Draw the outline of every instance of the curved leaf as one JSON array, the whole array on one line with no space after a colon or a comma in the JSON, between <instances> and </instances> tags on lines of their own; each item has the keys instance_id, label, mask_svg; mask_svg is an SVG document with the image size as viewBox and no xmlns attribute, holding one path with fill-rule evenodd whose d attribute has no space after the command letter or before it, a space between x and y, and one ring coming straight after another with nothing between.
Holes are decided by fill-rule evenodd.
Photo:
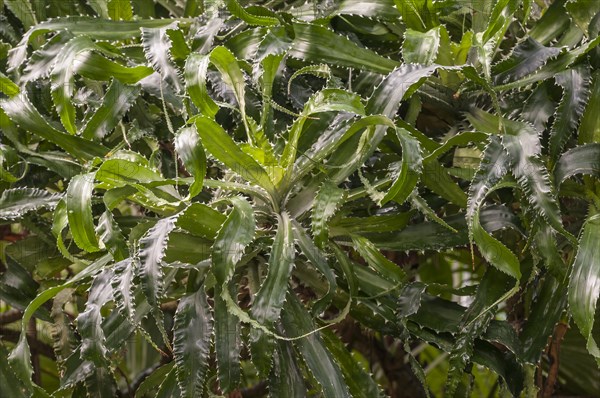
<instances>
[{"instance_id":1,"label":"curved leaf","mask_svg":"<svg viewBox=\"0 0 600 398\"><path fill-rule=\"evenodd\" d=\"M67 29L74 35L85 35L93 39L106 40L118 40L140 36L140 27L159 27L169 25L173 21L169 19L145 19L134 21L120 21L100 20L94 17L80 16L71 16L52 19L42 22L28 30L15 48L11 49L9 56L9 69L12 70L19 67L25 60L27 55L27 46L30 41L45 33Z\"/></svg>"},{"instance_id":2,"label":"curved leaf","mask_svg":"<svg viewBox=\"0 0 600 398\"><path fill-rule=\"evenodd\" d=\"M109 150L101 145L84 139L80 137L70 135L54 129L38 112L33 106L24 92L7 100L1 100L0 105L13 122L46 140L56 144L70 154L78 158L88 160L98 156L104 156Z\"/></svg>"},{"instance_id":3,"label":"curved leaf","mask_svg":"<svg viewBox=\"0 0 600 398\"><path fill-rule=\"evenodd\" d=\"M396 127L396 133L402 148L402 159L400 167L389 190L381 200L382 205L392 200L401 205L406 200L413 191L417 184L420 175L422 171L422 151L418 140L411 135L409 131L400 127Z\"/></svg>"},{"instance_id":4,"label":"curved leaf","mask_svg":"<svg viewBox=\"0 0 600 398\"><path fill-rule=\"evenodd\" d=\"M187 59L185 66L184 74L186 86L186 90L195 106L199 109L202 114L210 118L214 118L219 108L210 97L206 89L206 79L210 58L208 55L204 55L193 53Z\"/></svg>"},{"instance_id":5,"label":"curved leaf","mask_svg":"<svg viewBox=\"0 0 600 398\"><path fill-rule=\"evenodd\" d=\"M66 195L66 200L67 212L71 233L77 246L88 252L92 252L100 250L93 220L92 207L92 195L94 187L95 172L75 176L69 184Z\"/></svg>"},{"instance_id":6,"label":"curved leaf","mask_svg":"<svg viewBox=\"0 0 600 398\"><path fill-rule=\"evenodd\" d=\"M131 86L125 85L115 79L111 83L103 99L102 105L96 110L91 118L86 123L81 132L81 136L86 139L102 138L113 130L138 96L141 89L137 86Z\"/></svg>"},{"instance_id":7,"label":"curved leaf","mask_svg":"<svg viewBox=\"0 0 600 398\"><path fill-rule=\"evenodd\" d=\"M600 143L593 143L576 147L562 154L562 155L556 164L554 171L554 177L557 185L559 185L568 178L577 174L593 175L598 176L600 175Z\"/></svg>"}]
</instances>

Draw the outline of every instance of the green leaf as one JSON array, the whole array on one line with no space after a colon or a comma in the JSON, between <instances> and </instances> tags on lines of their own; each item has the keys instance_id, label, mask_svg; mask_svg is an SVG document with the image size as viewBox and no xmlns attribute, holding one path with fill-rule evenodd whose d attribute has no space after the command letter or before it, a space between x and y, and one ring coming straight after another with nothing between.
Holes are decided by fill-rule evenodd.
<instances>
[{"instance_id":1,"label":"green leaf","mask_svg":"<svg viewBox=\"0 0 600 398\"><path fill-rule=\"evenodd\" d=\"M459 214L443 218L444 221L458 232L454 232L436 222L423 222L409 226L398 232L376 233L370 233L366 236L381 250L392 250L396 251L411 250L438 250L446 248L468 245L469 240L465 218L463 214ZM518 229L518 221L513 213L503 206L489 206L480 210L480 222L486 231L493 232L502 228L510 227Z\"/></svg>"},{"instance_id":2,"label":"green leaf","mask_svg":"<svg viewBox=\"0 0 600 398\"><path fill-rule=\"evenodd\" d=\"M172 368L168 375L164 378L157 391L155 398L174 398L180 396L181 391L178 387L177 372L177 368Z\"/></svg>"},{"instance_id":3,"label":"green leaf","mask_svg":"<svg viewBox=\"0 0 600 398\"><path fill-rule=\"evenodd\" d=\"M48 32L52 32L67 29L73 35L85 35L93 39L104 40L122 40L140 36L141 32L140 27L159 27L169 25L173 21L169 19L163 19L128 21L120 21L100 20L94 17L80 16L71 16L52 19L40 23L28 30L15 48L11 49L9 56L9 71L18 68L25 60L27 56L27 47L28 43L37 37Z\"/></svg>"},{"instance_id":4,"label":"green leaf","mask_svg":"<svg viewBox=\"0 0 600 398\"><path fill-rule=\"evenodd\" d=\"M213 264L212 271L215 276L217 283L223 286L232 278L235 268L236 263L241 259L245 247L253 241L256 225L252 206L243 198L235 197L230 199L233 207L230 213L216 236L212 251L211 259ZM224 293L229 292L224 289Z\"/></svg>"},{"instance_id":5,"label":"green leaf","mask_svg":"<svg viewBox=\"0 0 600 398\"><path fill-rule=\"evenodd\" d=\"M322 331L323 340L327 348L339 365L349 389L352 397L380 397L384 396L378 385L374 381L370 375L362 368L361 364L357 362L338 337L334 333L329 330Z\"/></svg>"},{"instance_id":6,"label":"green leaf","mask_svg":"<svg viewBox=\"0 0 600 398\"><path fill-rule=\"evenodd\" d=\"M274 26L279 25L279 21L269 9L258 6L254 6L247 8L242 7L238 1L234 0L227 0L226 3L228 9L231 14L239 18L251 26Z\"/></svg>"},{"instance_id":7,"label":"green leaf","mask_svg":"<svg viewBox=\"0 0 600 398\"><path fill-rule=\"evenodd\" d=\"M493 77L496 84L505 84L522 78L534 72L547 63L548 60L555 57L560 53L560 49L555 47L546 47L541 44L532 38L528 37L514 48L510 57L496 65L493 69L494 76Z\"/></svg>"},{"instance_id":8,"label":"green leaf","mask_svg":"<svg viewBox=\"0 0 600 398\"><path fill-rule=\"evenodd\" d=\"M560 54L532 73L518 80L504 84L495 86L495 90L502 91L525 86L551 78L556 74L561 72L567 68L580 58L596 47L600 42L600 37L598 37L572 50L568 51L563 50Z\"/></svg>"},{"instance_id":9,"label":"green leaf","mask_svg":"<svg viewBox=\"0 0 600 398\"><path fill-rule=\"evenodd\" d=\"M600 122L597 116L597 109L600 108L600 72L596 71L593 76L593 82L589 96L589 100L584 113L582 117L579 129L578 143L583 144L596 142L600 142Z\"/></svg>"},{"instance_id":10,"label":"green leaf","mask_svg":"<svg viewBox=\"0 0 600 398\"><path fill-rule=\"evenodd\" d=\"M206 87L206 82L208 67L210 60L210 56L193 53L187 58L185 66L184 74L187 93L194 104L200 111L204 115L210 118L214 118L219 108L208 94Z\"/></svg>"},{"instance_id":11,"label":"green leaf","mask_svg":"<svg viewBox=\"0 0 600 398\"><path fill-rule=\"evenodd\" d=\"M382 74L390 72L398 65L396 61L380 56L370 50L360 47L346 38L337 34L326 28L312 24L296 23L292 24L295 36L294 40L288 54L292 57L315 63L327 63L350 68L365 69Z\"/></svg>"},{"instance_id":12,"label":"green leaf","mask_svg":"<svg viewBox=\"0 0 600 398\"><path fill-rule=\"evenodd\" d=\"M131 5L130 0L109 0L107 7L108 14L111 19L119 21L127 21L132 20L133 16L133 10Z\"/></svg>"},{"instance_id":13,"label":"green leaf","mask_svg":"<svg viewBox=\"0 0 600 398\"><path fill-rule=\"evenodd\" d=\"M554 333L556 324L560 321L561 316L566 307L567 301L567 286L550 275L545 278L536 300L533 304L527 320L520 334L520 338L523 348L523 360L530 363L535 364L539 362L544 350L547 346L549 337Z\"/></svg>"},{"instance_id":14,"label":"green leaf","mask_svg":"<svg viewBox=\"0 0 600 398\"><path fill-rule=\"evenodd\" d=\"M589 70L585 65L581 65L562 72L555 76L556 83L562 87L563 91L562 99L556 111L553 125L551 129L549 141L549 155L552 162L556 161L561 154L564 147L568 140L576 129L588 101L590 74Z\"/></svg>"},{"instance_id":15,"label":"green leaf","mask_svg":"<svg viewBox=\"0 0 600 398\"><path fill-rule=\"evenodd\" d=\"M404 40L402 46L402 54L405 63L411 64L419 64L430 65L435 62L440 44L440 28L439 26L426 32L422 32L408 28L404 35Z\"/></svg>"},{"instance_id":16,"label":"green leaf","mask_svg":"<svg viewBox=\"0 0 600 398\"><path fill-rule=\"evenodd\" d=\"M415 188L422 170L422 155L419 141L412 136L409 131L400 127L396 127L396 134L402 148L402 161L398 171L394 177L394 181L392 185L381 201L382 205L392 200L401 205L408 198Z\"/></svg>"},{"instance_id":17,"label":"green leaf","mask_svg":"<svg viewBox=\"0 0 600 398\"><path fill-rule=\"evenodd\" d=\"M421 65L405 64L397 68L387 75L380 85L376 87L372 95L369 100L366 108L367 114L381 114L393 119L402 100L412 94L420 85L424 83L425 79L433 74L440 66L436 65L425 66Z\"/></svg>"},{"instance_id":18,"label":"green leaf","mask_svg":"<svg viewBox=\"0 0 600 398\"><path fill-rule=\"evenodd\" d=\"M318 314L326 309L335 294L337 285L335 275L328 263L324 253L317 247L312 239L308 235L302 226L294 220L293 223L293 229L294 237L301 251L307 258L313 267L315 267L320 273L324 275L329 285L326 293L318 300L313 305L313 313Z\"/></svg>"},{"instance_id":19,"label":"green leaf","mask_svg":"<svg viewBox=\"0 0 600 398\"><path fill-rule=\"evenodd\" d=\"M277 347L273 360L274 364L269 379L269 390L270 396L277 397L301 398L306 397L307 392L302 373L298 366L298 362L295 355L292 344L289 342L278 340Z\"/></svg>"},{"instance_id":20,"label":"green leaf","mask_svg":"<svg viewBox=\"0 0 600 398\"><path fill-rule=\"evenodd\" d=\"M357 95L341 89L323 89L312 96L305 104L301 115L293 124L290 129L288 141L281 156L280 164L282 168L287 168L287 177L290 178L292 171L292 167L296 159L298 143L302 133L304 124L310 115L323 112L342 111L353 113L360 115L364 115L364 107L361 102L361 98Z\"/></svg>"},{"instance_id":21,"label":"green leaf","mask_svg":"<svg viewBox=\"0 0 600 398\"><path fill-rule=\"evenodd\" d=\"M69 184L66 195L66 200L67 212L71 233L75 242L79 248L87 252L94 252L100 250L98 239L95 230L92 211L92 196L94 185L95 172L82 174L73 178Z\"/></svg>"},{"instance_id":22,"label":"green leaf","mask_svg":"<svg viewBox=\"0 0 600 398\"><path fill-rule=\"evenodd\" d=\"M275 192L275 188L267 172L251 157L242 151L239 147L220 125L208 118L203 116L193 119L204 146L215 158L222 162L232 170L247 180L257 184L272 194Z\"/></svg>"},{"instance_id":23,"label":"green leaf","mask_svg":"<svg viewBox=\"0 0 600 398\"><path fill-rule=\"evenodd\" d=\"M388 259L366 238L354 235L352 238L353 245L370 267L377 271L380 275L392 282L397 284L405 279L406 275L402 268Z\"/></svg>"},{"instance_id":24,"label":"green leaf","mask_svg":"<svg viewBox=\"0 0 600 398\"><path fill-rule=\"evenodd\" d=\"M194 235L203 237L214 241L218 232L226 218L223 214L201 203L191 203L180 215L177 220L177 226L189 232Z\"/></svg>"},{"instance_id":25,"label":"green leaf","mask_svg":"<svg viewBox=\"0 0 600 398\"><path fill-rule=\"evenodd\" d=\"M61 50L57 55L51 74L52 90L52 98L61 121L66 130L72 134L76 134L77 130L75 123L75 108L71 101L72 94L74 90L74 78L75 64L79 55L95 48L95 44L86 36L80 36L72 39L63 46Z\"/></svg>"},{"instance_id":26,"label":"green leaf","mask_svg":"<svg viewBox=\"0 0 600 398\"><path fill-rule=\"evenodd\" d=\"M285 299L289 281L294 264L295 254L294 241L290 216L284 211L278 218L278 226L269 258L267 275L254 298L251 313L256 321L269 327L279 318ZM253 362L261 374L267 375L272 365L272 357L274 346L270 336L265 335L261 330L251 330L250 339Z\"/></svg>"},{"instance_id":27,"label":"green leaf","mask_svg":"<svg viewBox=\"0 0 600 398\"><path fill-rule=\"evenodd\" d=\"M72 155L78 158L88 160L97 156L104 156L109 150L101 145L76 136L72 136L55 129L43 118L33 106L25 94L26 93L22 93L7 100L1 100L0 105L13 122L19 125L24 129L29 131L57 145Z\"/></svg>"},{"instance_id":28,"label":"green leaf","mask_svg":"<svg viewBox=\"0 0 600 398\"><path fill-rule=\"evenodd\" d=\"M143 49L146 57L155 70L159 72L163 80L173 87L176 91L180 92L183 86L180 79L178 70L171 61L170 49L172 44L170 38L167 33L167 30L176 26L176 24L158 28L149 28L141 27Z\"/></svg>"},{"instance_id":29,"label":"green leaf","mask_svg":"<svg viewBox=\"0 0 600 398\"><path fill-rule=\"evenodd\" d=\"M345 196L345 191L337 186L336 184L326 181L321 187L318 192L313 205L311 216L312 224L312 230L315 242L320 248L323 248L328 238L328 228L327 223L335 213Z\"/></svg>"},{"instance_id":30,"label":"green leaf","mask_svg":"<svg viewBox=\"0 0 600 398\"><path fill-rule=\"evenodd\" d=\"M562 154L562 155L556 164L554 171L554 177L557 185L559 185L568 178L577 174L591 175L600 176L600 143L593 143L591 144L587 144L576 147Z\"/></svg>"},{"instance_id":31,"label":"green leaf","mask_svg":"<svg viewBox=\"0 0 600 398\"><path fill-rule=\"evenodd\" d=\"M334 360L331 353L326 347L318 333L314 333L295 341L296 349L302 356L307 366L310 370L313 376L321 386L324 396L329 397L349 397L351 396L340 369ZM293 294L288 294L285 305L285 309L282 313L282 322L287 336L292 336L309 332L315 328L309 315L303 306Z\"/></svg>"},{"instance_id":32,"label":"green leaf","mask_svg":"<svg viewBox=\"0 0 600 398\"><path fill-rule=\"evenodd\" d=\"M541 147L540 139L534 127L524 122L514 121L489 114L480 110L476 110L467 118L479 130L492 134L498 134L498 126L502 126L504 133L501 138L502 145L507 152L511 167L510 170L517 180L521 188L525 192L530 205L556 230L572 241L576 239L563 227L559 207L555 197L555 193L550 181L548 171L540 159Z\"/></svg>"},{"instance_id":33,"label":"green leaf","mask_svg":"<svg viewBox=\"0 0 600 398\"><path fill-rule=\"evenodd\" d=\"M331 70L327 64L319 64L315 65L308 65L301 68L295 71L290 77L288 81L287 88L287 92L289 96L291 91L292 83L296 78L304 74L310 74L314 76L323 78L327 78L327 79L331 77Z\"/></svg>"},{"instance_id":34,"label":"green leaf","mask_svg":"<svg viewBox=\"0 0 600 398\"><path fill-rule=\"evenodd\" d=\"M111 211L107 209L100 217L96 231L100 239L108 250L112 255L116 262L123 260L129 256L129 250L126 244L126 240L121 231L118 225L115 221Z\"/></svg>"},{"instance_id":35,"label":"green leaf","mask_svg":"<svg viewBox=\"0 0 600 398\"><path fill-rule=\"evenodd\" d=\"M113 269L105 269L94 278L85 307L85 311L81 312L77 318L77 329L81 336L81 358L85 360L90 360L98 367L103 367L107 365L107 357L108 351L105 345L105 336L102 327L103 318L101 311L103 306L113 299L113 290L111 284L111 280L114 275Z\"/></svg>"},{"instance_id":36,"label":"green leaf","mask_svg":"<svg viewBox=\"0 0 600 398\"><path fill-rule=\"evenodd\" d=\"M488 268L481 281L474 299L462 317L456 342L450 354L449 363L448 377L444 391L450 396L454 396L456 389L461 378L464 368L471 359L473 352L475 339L480 336L490 327L490 323L494 316L499 303L516 293L518 289L514 279L492 268Z\"/></svg>"},{"instance_id":37,"label":"green leaf","mask_svg":"<svg viewBox=\"0 0 600 398\"><path fill-rule=\"evenodd\" d=\"M204 388L206 374L208 367L208 357L210 352L212 329L212 316L204 290L202 286L197 292L181 299L176 311L173 329L173 353L176 365L178 382L182 396L187 398L201 395Z\"/></svg>"},{"instance_id":38,"label":"green leaf","mask_svg":"<svg viewBox=\"0 0 600 398\"><path fill-rule=\"evenodd\" d=\"M478 170L474 177L469 190L469 199L466 216L470 240L474 240L483 256L488 262L516 279L520 279L521 274L519 261L513 253L502 243L489 234L481 225L479 218L480 210L486 197L495 187L507 172L508 155L497 137L491 136L482 156L483 156Z\"/></svg>"},{"instance_id":39,"label":"green leaf","mask_svg":"<svg viewBox=\"0 0 600 398\"><path fill-rule=\"evenodd\" d=\"M21 383L12 369L8 361L0 361L0 385L3 385L4 393L12 397L25 397L28 393L26 387ZM0 344L0 354L4 358L8 358L9 353L6 349L3 344Z\"/></svg>"},{"instance_id":40,"label":"green leaf","mask_svg":"<svg viewBox=\"0 0 600 398\"><path fill-rule=\"evenodd\" d=\"M142 65L131 67L124 66L116 62L112 61L97 53L93 52L79 55L75 67L75 72L89 79L100 81L105 81L113 79L118 79L121 83L128 84L134 84L153 74L153 69L147 66Z\"/></svg>"},{"instance_id":41,"label":"green leaf","mask_svg":"<svg viewBox=\"0 0 600 398\"><path fill-rule=\"evenodd\" d=\"M210 55L210 59L213 64L220 72L224 83L228 85L233 91L238 104L238 106L250 143L256 144L256 138L252 133L249 122L246 115L245 84L245 79L238 61L235 57L226 47L218 46L211 51Z\"/></svg>"},{"instance_id":42,"label":"green leaf","mask_svg":"<svg viewBox=\"0 0 600 398\"><path fill-rule=\"evenodd\" d=\"M216 355L219 386L223 393L228 393L236 389L239 385L241 373L240 367L241 337L241 327L239 319L228 311L226 303L221 294L222 285L215 286L214 305L214 321L215 351ZM230 296L235 297L235 291L236 285L233 283L229 283Z\"/></svg>"},{"instance_id":43,"label":"green leaf","mask_svg":"<svg viewBox=\"0 0 600 398\"><path fill-rule=\"evenodd\" d=\"M11 97L19 93L20 91L19 87L8 78L4 73L0 72L0 91L10 97Z\"/></svg>"},{"instance_id":44,"label":"green leaf","mask_svg":"<svg viewBox=\"0 0 600 398\"><path fill-rule=\"evenodd\" d=\"M568 290L568 300L570 311L575 322L586 340L586 346L589 353L595 357L596 361L600 367L600 350L592 334L596 305L600 292L600 246L596 243L600 242L600 215L590 215L583 226L583 231L580 239L576 257L572 267Z\"/></svg>"},{"instance_id":45,"label":"green leaf","mask_svg":"<svg viewBox=\"0 0 600 398\"><path fill-rule=\"evenodd\" d=\"M178 154L186 168L194 177L194 181L189 189L189 197L192 198L199 194L202 190L203 182L206 172L206 156L197 132L195 126L181 128L175 138L175 148Z\"/></svg>"},{"instance_id":46,"label":"green leaf","mask_svg":"<svg viewBox=\"0 0 600 398\"><path fill-rule=\"evenodd\" d=\"M34 188L16 188L4 190L0 196L0 219L5 220L15 220L23 216L29 212L42 208L52 209L57 206L63 195L58 193L51 193L45 190Z\"/></svg>"},{"instance_id":47,"label":"green leaf","mask_svg":"<svg viewBox=\"0 0 600 398\"><path fill-rule=\"evenodd\" d=\"M166 364L159 367L155 370L147 377L144 380L139 386L135 392L135 398L143 398L150 394L150 392L156 390L163 381L169 374L172 370L174 366L174 362L171 362Z\"/></svg>"},{"instance_id":48,"label":"green leaf","mask_svg":"<svg viewBox=\"0 0 600 398\"><path fill-rule=\"evenodd\" d=\"M115 79L111 83L103 99L101 106L96 110L91 118L86 123L81 132L82 137L90 140L103 138L113 130L141 92L139 86L131 86L125 85Z\"/></svg>"},{"instance_id":49,"label":"green leaf","mask_svg":"<svg viewBox=\"0 0 600 398\"><path fill-rule=\"evenodd\" d=\"M438 25L437 16L434 11L434 6L432 0L394 0L396 7L401 14L403 23L409 28L421 31L426 31Z\"/></svg>"},{"instance_id":50,"label":"green leaf","mask_svg":"<svg viewBox=\"0 0 600 398\"><path fill-rule=\"evenodd\" d=\"M164 333L163 318L160 303L163 293L163 281L162 262L168 243L169 235L174 228L177 219L177 215L160 219L153 227L149 229L139 241L139 248L137 252L137 273L139 277L143 293L151 308L152 313L158 325L159 329Z\"/></svg>"}]
</instances>

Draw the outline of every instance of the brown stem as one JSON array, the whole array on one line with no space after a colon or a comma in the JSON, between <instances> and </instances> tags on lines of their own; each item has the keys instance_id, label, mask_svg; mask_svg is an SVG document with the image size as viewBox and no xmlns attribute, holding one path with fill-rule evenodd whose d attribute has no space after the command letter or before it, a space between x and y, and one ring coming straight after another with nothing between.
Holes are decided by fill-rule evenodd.
<instances>
[{"instance_id":1,"label":"brown stem","mask_svg":"<svg viewBox=\"0 0 600 398\"><path fill-rule=\"evenodd\" d=\"M548 375L543 390L542 398L549 398L553 395L558 376L559 366L559 358L560 344L568 328L568 325L564 323L559 323L556 327L548 350L549 366Z\"/></svg>"},{"instance_id":2,"label":"brown stem","mask_svg":"<svg viewBox=\"0 0 600 398\"><path fill-rule=\"evenodd\" d=\"M246 388L239 390L233 392L228 395L228 398L256 398L265 396L267 393L267 381L262 381L257 384L251 387Z\"/></svg>"},{"instance_id":3,"label":"brown stem","mask_svg":"<svg viewBox=\"0 0 600 398\"><path fill-rule=\"evenodd\" d=\"M23 314L20 310L15 309L11 309L7 311L6 312L0 313L0 324L7 324L20 320Z\"/></svg>"},{"instance_id":4,"label":"brown stem","mask_svg":"<svg viewBox=\"0 0 600 398\"><path fill-rule=\"evenodd\" d=\"M36 339L32 339L28 334L28 341L31 351L45 356L53 360L56 359L54 351L51 346L40 341ZM0 328L0 335L3 340L8 341L13 343L17 343L20 335L19 331L9 330L11 329Z\"/></svg>"}]
</instances>

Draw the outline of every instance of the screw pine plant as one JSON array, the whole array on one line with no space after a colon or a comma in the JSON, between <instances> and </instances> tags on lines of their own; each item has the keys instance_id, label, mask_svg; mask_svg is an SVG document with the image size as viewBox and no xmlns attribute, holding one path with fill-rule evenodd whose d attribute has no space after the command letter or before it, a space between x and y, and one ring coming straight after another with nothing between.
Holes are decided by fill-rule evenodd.
<instances>
[{"instance_id":1,"label":"screw pine plant","mask_svg":"<svg viewBox=\"0 0 600 398\"><path fill-rule=\"evenodd\" d=\"M0 63L0 217L2 272L0 279L0 386L3 396L195 397L224 396L322 397L553 395L600 395L600 353L596 303L600 294L600 71L600 3L592 1L449 0L270 2L142 0L7 1L1 4Z\"/></svg>"}]
</instances>

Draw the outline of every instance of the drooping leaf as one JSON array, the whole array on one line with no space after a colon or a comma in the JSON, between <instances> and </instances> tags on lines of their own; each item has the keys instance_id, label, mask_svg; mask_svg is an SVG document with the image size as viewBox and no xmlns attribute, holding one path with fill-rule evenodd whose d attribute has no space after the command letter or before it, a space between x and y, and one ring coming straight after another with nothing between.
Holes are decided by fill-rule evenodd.
<instances>
[{"instance_id":1,"label":"drooping leaf","mask_svg":"<svg viewBox=\"0 0 600 398\"><path fill-rule=\"evenodd\" d=\"M350 394L340 369L337 365L318 334L312 334L296 341L297 350L302 356L313 376L319 383L322 389L324 396L339 397L350 397ZM309 315L294 295L288 294L285 306L286 307L282 314L282 322L287 335L292 336L309 332L315 328Z\"/></svg>"},{"instance_id":2,"label":"drooping leaf","mask_svg":"<svg viewBox=\"0 0 600 398\"><path fill-rule=\"evenodd\" d=\"M225 393L231 392L236 389L240 381L241 374L240 363L241 341L241 325L239 319L228 311L226 303L222 297L221 292L222 286L215 286L214 307L214 322L215 350L217 361L217 369L220 389ZM235 292L230 291L229 294L235 298ZM229 289L235 288L235 284L231 283Z\"/></svg>"},{"instance_id":3,"label":"drooping leaf","mask_svg":"<svg viewBox=\"0 0 600 398\"><path fill-rule=\"evenodd\" d=\"M178 383L183 397L195 397L202 394L205 382L205 377L208 367L208 356L210 352L212 329L212 316L204 290L202 286L198 291L181 299L176 310L173 331L173 353L175 360Z\"/></svg>"},{"instance_id":4,"label":"drooping leaf","mask_svg":"<svg viewBox=\"0 0 600 398\"><path fill-rule=\"evenodd\" d=\"M380 202L384 204L391 200L395 201L401 205L409 196L415 188L422 170L422 157L420 144L417 139L412 136L408 130L398 127L396 131L398 139L402 147L402 160L393 182L391 187Z\"/></svg>"},{"instance_id":5,"label":"drooping leaf","mask_svg":"<svg viewBox=\"0 0 600 398\"><path fill-rule=\"evenodd\" d=\"M306 388L301 371L295 358L295 353L292 346L292 342L278 341L275 355L273 359L274 364L269 379L269 388L270 396L274 397L279 396L283 396L293 398L301 398L306 396Z\"/></svg>"},{"instance_id":6,"label":"drooping leaf","mask_svg":"<svg viewBox=\"0 0 600 398\"><path fill-rule=\"evenodd\" d=\"M288 288L289 281L294 264L295 254L294 241L290 216L284 212L278 218L277 232L275 236L268 263L268 272L254 299L251 312L256 321L269 327L279 318L284 302ZM250 337L253 361L260 373L267 375L272 365L272 356L274 348L274 344L270 337L265 335L259 330L252 330Z\"/></svg>"},{"instance_id":7,"label":"drooping leaf","mask_svg":"<svg viewBox=\"0 0 600 398\"><path fill-rule=\"evenodd\" d=\"M564 152L556 164L554 171L554 177L557 185L559 185L568 178L577 174L592 175L600 176L600 143L590 143L592 144L583 145L576 147L566 152Z\"/></svg>"},{"instance_id":8,"label":"drooping leaf","mask_svg":"<svg viewBox=\"0 0 600 398\"><path fill-rule=\"evenodd\" d=\"M572 267L568 290L568 301L571 314L585 339L588 352L595 358L600 367L600 350L592 334L596 305L600 292L600 266L600 247L597 243L600 239L600 217L596 215L590 215L584 224L575 260Z\"/></svg>"},{"instance_id":9,"label":"drooping leaf","mask_svg":"<svg viewBox=\"0 0 600 398\"><path fill-rule=\"evenodd\" d=\"M5 220L14 220L19 218L31 211L43 208L51 209L57 206L63 195L35 188L16 188L4 190L0 196L0 219Z\"/></svg>"},{"instance_id":10,"label":"drooping leaf","mask_svg":"<svg viewBox=\"0 0 600 398\"><path fill-rule=\"evenodd\" d=\"M151 308L152 313L160 329L164 332L163 319L162 311L159 307L163 293L163 281L162 260L164 256L170 233L175 227L177 215L161 219L150 229L149 229L139 241L139 247L137 255L137 270L143 293Z\"/></svg>"}]
</instances>

